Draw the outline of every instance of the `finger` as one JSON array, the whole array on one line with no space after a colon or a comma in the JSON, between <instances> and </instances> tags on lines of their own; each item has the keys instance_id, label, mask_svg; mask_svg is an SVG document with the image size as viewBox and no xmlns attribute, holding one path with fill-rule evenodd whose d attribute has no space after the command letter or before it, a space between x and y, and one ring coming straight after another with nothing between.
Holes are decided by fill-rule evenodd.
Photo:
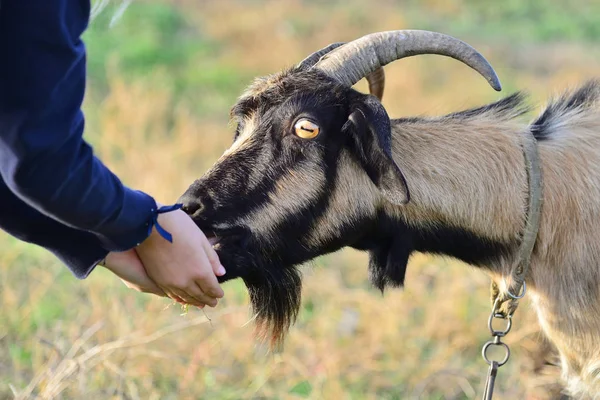
<instances>
[{"instance_id":1,"label":"finger","mask_svg":"<svg viewBox=\"0 0 600 400\"><path fill-rule=\"evenodd\" d=\"M166 288L163 289L167 296L168 297L172 299L174 301L181 304L185 304L186 302L179 296L172 291Z\"/></svg>"},{"instance_id":2,"label":"finger","mask_svg":"<svg viewBox=\"0 0 600 400\"><path fill-rule=\"evenodd\" d=\"M210 242L206 239L201 241L205 254L214 272L217 276L221 276L225 275L226 271L220 262L218 255L212 246Z\"/></svg>"},{"instance_id":3,"label":"finger","mask_svg":"<svg viewBox=\"0 0 600 400\"><path fill-rule=\"evenodd\" d=\"M172 289L174 293L186 303L189 304L196 306L203 306L206 304L201 301L190 295L184 291L179 289Z\"/></svg>"},{"instance_id":4,"label":"finger","mask_svg":"<svg viewBox=\"0 0 600 400\"><path fill-rule=\"evenodd\" d=\"M192 292L195 298L199 299L205 304L211 307L215 307L218 303L218 299L205 293L202 289L201 286L196 283L194 283L194 287L190 288L187 292Z\"/></svg>"},{"instance_id":5,"label":"finger","mask_svg":"<svg viewBox=\"0 0 600 400\"><path fill-rule=\"evenodd\" d=\"M218 303L218 298L222 298L224 296L216 292L214 288L210 289L208 287L207 280L212 279L216 282L216 277L212 276L206 279L200 280L196 280L196 284L199 290L203 293L204 297L203 297L205 304L210 305L208 306L215 307ZM205 294L211 289L211 294ZM222 294L222 289L221 292Z\"/></svg>"},{"instance_id":6,"label":"finger","mask_svg":"<svg viewBox=\"0 0 600 400\"><path fill-rule=\"evenodd\" d=\"M214 275L210 275L199 279L194 280L198 286L199 286L203 293L210 297L215 299L224 297L224 293L218 282L216 277Z\"/></svg>"},{"instance_id":7,"label":"finger","mask_svg":"<svg viewBox=\"0 0 600 400\"><path fill-rule=\"evenodd\" d=\"M198 285L203 293L214 298L221 298L225 295L217 280L216 276L213 274L206 274L200 278L195 280ZM202 265L211 265L208 258L207 254L204 252L200 252L199 257Z\"/></svg>"},{"instance_id":8,"label":"finger","mask_svg":"<svg viewBox=\"0 0 600 400\"><path fill-rule=\"evenodd\" d=\"M202 291L201 287L194 282L192 282L190 286L184 289L185 292L188 296L193 298L203 304L213 307L218 303L217 299L207 294Z\"/></svg>"}]
</instances>

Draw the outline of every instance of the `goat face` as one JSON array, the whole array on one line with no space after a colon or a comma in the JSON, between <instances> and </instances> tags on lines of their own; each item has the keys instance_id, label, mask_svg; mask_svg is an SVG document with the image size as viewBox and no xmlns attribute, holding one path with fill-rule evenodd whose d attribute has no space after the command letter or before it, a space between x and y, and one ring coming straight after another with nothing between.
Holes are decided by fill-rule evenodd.
<instances>
[{"instance_id":1,"label":"goat face","mask_svg":"<svg viewBox=\"0 0 600 400\"><path fill-rule=\"evenodd\" d=\"M233 108L231 114L237 125L234 143L207 173L191 185L180 200L197 225L208 235L219 238L215 248L227 272L222 281L241 277L248 288L259 326L272 333L275 341L279 340L295 317L299 307L301 280L294 266L320 255L337 250L345 246L369 247L364 238L373 232L380 206L384 201L400 204L408 201L409 195L404 178L391 156L390 120L378 99L338 84L320 72L296 69L255 81Z\"/></svg>"},{"instance_id":2,"label":"goat face","mask_svg":"<svg viewBox=\"0 0 600 400\"><path fill-rule=\"evenodd\" d=\"M500 90L500 83L491 65L474 49L465 43L443 34L423 31L390 31L371 34L346 44L334 43L312 54L291 70L258 80L245 92L231 112L238 125L234 143L208 172L191 186L180 200L187 211L202 230L221 239L215 247L227 273L222 280L241 277L248 287L258 323L263 332L271 332L273 341L278 342L298 312L301 282L295 266L314 257L348 246L371 250L370 267L374 283L382 289L387 283L402 284L408 253L402 224L388 222L383 211L385 203L404 204L410 199L405 179L392 158L390 120L377 98L361 94L350 88L360 79L367 78L371 92L381 99L384 79L382 67L391 61L420 54L440 54L457 59L478 71L496 90Z\"/></svg>"}]
</instances>

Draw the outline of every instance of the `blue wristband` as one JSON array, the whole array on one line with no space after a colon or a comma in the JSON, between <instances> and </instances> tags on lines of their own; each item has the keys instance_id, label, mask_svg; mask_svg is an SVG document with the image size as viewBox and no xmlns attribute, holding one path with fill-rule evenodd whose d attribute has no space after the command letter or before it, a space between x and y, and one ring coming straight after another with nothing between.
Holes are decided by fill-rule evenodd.
<instances>
[{"instance_id":1,"label":"blue wristband","mask_svg":"<svg viewBox=\"0 0 600 400\"><path fill-rule=\"evenodd\" d=\"M158 222L158 215L161 214L174 211L182 208L182 204L177 203L173 205L160 207L155 213L149 225L148 235L150 235L154 226L158 232L163 238L172 243L172 235L161 226Z\"/></svg>"}]
</instances>

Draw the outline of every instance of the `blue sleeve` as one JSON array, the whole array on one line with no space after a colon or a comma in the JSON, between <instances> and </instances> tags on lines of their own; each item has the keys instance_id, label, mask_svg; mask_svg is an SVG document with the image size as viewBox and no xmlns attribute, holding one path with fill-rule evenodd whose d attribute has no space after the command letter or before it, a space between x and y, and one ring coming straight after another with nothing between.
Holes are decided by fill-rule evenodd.
<instances>
[{"instance_id":1,"label":"blue sleeve","mask_svg":"<svg viewBox=\"0 0 600 400\"><path fill-rule=\"evenodd\" d=\"M156 203L151 196L125 187L118 178L94 156L92 149L82 138L84 127L84 116L81 110L86 81L86 49L80 37L87 27L90 8L90 0L1 0L0 16L0 174L9 189L23 202L42 214L72 228L89 232L96 236L105 249L115 251L133 248L148 236L149 228L156 213Z\"/></svg>"},{"instance_id":2,"label":"blue sleeve","mask_svg":"<svg viewBox=\"0 0 600 400\"><path fill-rule=\"evenodd\" d=\"M41 246L51 252L67 266L78 279L85 279L98 263L106 257L108 251L104 249L97 237L91 233L68 227L38 212L26 204L13 194L0 178L0 228L17 238L23 241Z\"/></svg>"}]
</instances>

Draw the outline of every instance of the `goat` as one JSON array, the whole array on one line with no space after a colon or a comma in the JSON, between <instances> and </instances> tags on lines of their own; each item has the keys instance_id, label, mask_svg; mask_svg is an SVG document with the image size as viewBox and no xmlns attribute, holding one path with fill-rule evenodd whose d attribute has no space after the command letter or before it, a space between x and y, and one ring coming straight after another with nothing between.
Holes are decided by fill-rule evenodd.
<instances>
[{"instance_id":1,"label":"goat","mask_svg":"<svg viewBox=\"0 0 600 400\"><path fill-rule=\"evenodd\" d=\"M227 273L220 281L241 277L248 288L260 332L271 335L271 341L280 342L299 311L301 279L296 266L315 257L347 246L369 252L370 279L378 289L402 286L409 257L414 251L453 256L490 274L502 290L506 290L505 278L516 261L525 221L528 184L521 145L525 135L534 135L539 150L544 187L540 226L526 283L543 331L559 351L563 375L571 394L583 398L600 398L600 146L600 83L594 80L553 100L531 124L518 121L529 109L520 91L489 105L438 117L390 119L380 101L383 90L381 67L395 60L419 54L440 54L460 60L482 74L497 91L501 87L493 68L476 50L460 40L438 33L422 31L392 31L372 34L348 43L329 46L288 70L255 80L232 107L231 116L237 124L234 142L218 161L179 198L198 226L210 235ZM375 96L357 92L351 85L368 75Z\"/></svg>"}]
</instances>

